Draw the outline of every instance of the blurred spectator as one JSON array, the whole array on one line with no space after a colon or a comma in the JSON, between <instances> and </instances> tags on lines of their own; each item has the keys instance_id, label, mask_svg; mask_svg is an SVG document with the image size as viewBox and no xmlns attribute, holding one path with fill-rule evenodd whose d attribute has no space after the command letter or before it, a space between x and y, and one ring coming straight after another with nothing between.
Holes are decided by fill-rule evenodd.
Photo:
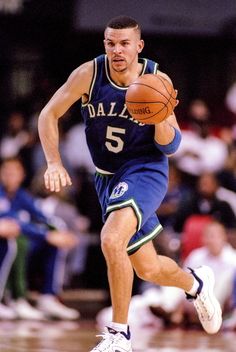
<instances>
[{"instance_id":1,"label":"blurred spectator","mask_svg":"<svg viewBox=\"0 0 236 352\"><path fill-rule=\"evenodd\" d=\"M2 301L3 296L7 281L11 268L16 256L17 250L16 240L15 239L19 236L20 232L20 228L16 221L8 217L4 218L0 218L0 268L4 268L4 270L0 270L0 302ZM17 316L13 309L7 306L2 303L0 303L0 319L15 319ZM0 205L0 215L1 213L1 203Z\"/></svg>"},{"instance_id":2,"label":"blurred spectator","mask_svg":"<svg viewBox=\"0 0 236 352\"><path fill-rule=\"evenodd\" d=\"M189 126L188 130L182 130L182 142L177 152L174 156L174 160L175 160L179 169L188 175L195 177L200 175L204 172L216 172L222 169L228 154L227 147L223 141L212 133L211 126L210 112L208 107L204 101L200 100L195 100L190 104L189 111Z\"/></svg>"},{"instance_id":3,"label":"blurred spectator","mask_svg":"<svg viewBox=\"0 0 236 352\"><path fill-rule=\"evenodd\" d=\"M193 190L192 195L189 199L183 199L176 213L175 222L174 227L175 231L181 233L183 229L184 224L186 220L190 215L197 214L210 215L217 220L223 223L228 229L231 228L236 229L236 217L232 208L228 202L224 200L220 200L217 195L217 192L219 188L219 184L216 175L213 173L203 173L198 179L196 190Z\"/></svg>"},{"instance_id":4,"label":"blurred spectator","mask_svg":"<svg viewBox=\"0 0 236 352\"><path fill-rule=\"evenodd\" d=\"M80 214L72 201L72 197L68 188L61 189L60 192L52 193L45 188L42 175L39 173L33 178L31 190L38 199L37 204L43 213L52 220L55 226L60 229L65 229L74 233L78 239L78 242L76 246L70 250L67 261L65 282L69 287L71 278L74 275L79 275L84 272L87 256L88 247L90 243L90 236L88 232L90 225L90 221L87 217Z\"/></svg>"},{"instance_id":5,"label":"blurred spectator","mask_svg":"<svg viewBox=\"0 0 236 352\"><path fill-rule=\"evenodd\" d=\"M235 331L236 329L236 271L235 269L234 277L233 288L231 300L231 305L232 313L230 317L224 321L223 326L224 329L227 330L231 330Z\"/></svg>"},{"instance_id":6,"label":"blurred spectator","mask_svg":"<svg viewBox=\"0 0 236 352\"><path fill-rule=\"evenodd\" d=\"M34 269L34 261L39 260L38 265L43 271L43 280L37 305L39 310L47 316L63 319L77 319L79 314L76 310L68 308L58 301L57 296L62 288L63 278L63 272L65 265L67 250L73 247L76 243L76 239L74 235L67 231L58 231L50 224L48 220L36 205L34 197L21 187L25 175L23 166L19 159L15 158L3 160L0 169L0 177L1 181L0 190L0 195L1 217L10 217L14 219L20 227L22 234L26 235L29 239L29 249L27 253L29 266L26 268ZM10 302L11 307L15 309L16 313L23 318L29 317L25 310L30 306L24 297ZM17 255L21 255L21 262L26 264L25 253L21 254L19 246ZM4 266L0 269L4 270Z\"/></svg>"},{"instance_id":7,"label":"blurred spectator","mask_svg":"<svg viewBox=\"0 0 236 352\"><path fill-rule=\"evenodd\" d=\"M229 88L227 92L226 91L225 103L226 107L235 115L235 123L236 121L236 82L234 82Z\"/></svg>"},{"instance_id":8,"label":"blurred spectator","mask_svg":"<svg viewBox=\"0 0 236 352\"><path fill-rule=\"evenodd\" d=\"M229 244L227 234L227 230L220 222L214 221L205 226L203 233L202 242L204 246L191 252L184 264L185 267L197 267L202 264L209 265L213 270L215 274L216 281L215 286L215 292L218 299L222 306L224 305L231 295L234 273L236 269L236 250Z\"/></svg>"},{"instance_id":9,"label":"blurred spectator","mask_svg":"<svg viewBox=\"0 0 236 352\"><path fill-rule=\"evenodd\" d=\"M76 169L85 168L89 173L94 174L95 168L90 155L86 141L85 133L84 131L85 127L83 123L79 123L70 128L66 135L65 140L65 151L64 149L65 158L72 168Z\"/></svg>"},{"instance_id":10,"label":"blurred spectator","mask_svg":"<svg viewBox=\"0 0 236 352\"><path fill-rule=\"evenodd\" d=\"M187 268L197 267L201 265L207 265L212 268L216 278L214 290L215 290L215 294L223 309L223 312L227 312L228 303L232 292L234 275L236 268L236 250L228 243L226 230L224 226L218 222L214 221L206 225L203 234L203 246L192 251L184 263L184 267ZM161 293L161 300L158 299L160 305L153 310L159 317L163 317L169 323L179 324L182 323L186 326L190 323L198 324L198 322L195 311L192 308L188 301L183 298L181 291L172 287L165 287ZM160 295L160 291L156 294Z\"/></svg>"},{"instance_id":11,"label":"blurred spectator","mask_svg":"<svg viewBox=\"0 0 236 352\"><path fill-rule=\"evenodd\" d=\"M234 192L236 192L236 135L235 137L235 141L233 141L229 149L229 154L227 158L224 166L222 170L219 171L218 176L222 186Z\"/></svg>"},{"instance_id":12,"label":"blurred spectator","mask_svg":"<svg viewBox=\"0 0 236 352\"><path fill-rule=\"evenodd\" d=\"M201 214L195 214L191 215L185 220L182 232L181 233L180 237L179 260L181 264L185 261L189 254L195 249L202 247L203 243L202 239L203 237L203 232L205 227L208 223L212 222L213 218L209 215Z\"/></svg>"},{"instance_id":13,"label":"blurred spectator","mask_svg":"<svg viewBox=\"0 0 236 352\"><path fill-rule=\"evenodd\" d=\"M5 132L1 139L0 144L0 158L3 159L17 156L21 157L27 170L27 174L32 174L32 164L31 166L32 158L32 149L35 139L34 133L30 131L27 125L26 115L20 110L13 110L9 115L7 119L6 128Z\"/></svg>"},{"instance_id":14,"label":"blurred spectator","mask_svg":"<svg viewBox=\"0 0 236 352\"><path fill-rule=\"evenodd\" d=\"M76 176L74 182L74 187L75 191L74 195L75 203L77 208L81 214L86 216L90 220L90 224L89 231L97 235L100 239L100 232L103 225L102 221L101 208L96 191L94 185L94 175L90 173L87 169L83 168L76 169Z\"/></svg>"},{"instance_id":15,"label":"blurred spectator","mask_svg":"<svg viewBox=\"0 0 236 352\"><path fill-rule=\"evenodd\" d=\"M180 203L183 199L187 199L190 193L189 187L185 185L182 179L182 175L181 173L173 162L170 162L169 171L169 176L168 189L166 194L161 205L158 210L158 216L160 221L164 228L168 227L173 228L173 220Z\"/></svg>"},{"instance_id":16,"label":"blurred spectator","mask_svg":"<svg viewBox=\"0 0 236 352\"><path fill-rule=\"evenodd\" d=\"M26 124L26 120L24 114L20 111L12 111L9 116L7 120L7 124L5 133L1 140L0 147L1 153L0 151L0 155L1 159L18 156L22 150L27 147L31 146L31 137L30 133L27 129Z\"/></svg>"},{"instance_id":17,"label":"blurred spectator","mask_svg":"<svg viewBox=\"0 0 236 352\"><path fill-rule=\"evenodd\" d=\"M182 179L182 173L178 169L173 161L171 161L169 167L169 178L168 189L166 194L161 205L158 210L158 216L163 227L162 233L158 235L155 239L154 243L158 250L159 254L166 255L178 261L180 243L179 239L179 235L174 232L173 226L175 222L175 216L180 204L184 199L187 200L191 193L189 187L185 185Z\"/></svg>"}]
</instances>

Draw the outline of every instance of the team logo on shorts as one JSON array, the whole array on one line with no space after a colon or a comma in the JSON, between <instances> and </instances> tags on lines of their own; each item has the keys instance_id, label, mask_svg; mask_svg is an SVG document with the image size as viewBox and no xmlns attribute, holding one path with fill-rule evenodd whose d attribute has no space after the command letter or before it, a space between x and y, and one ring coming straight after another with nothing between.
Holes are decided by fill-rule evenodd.
<instances>
[{"instance_id":1,"label":"team logo on shorts","mask_svg":"<svg viewBox=\"0 0 236 352\"><path fill-rule=\"evenodd\" d=\"M125 182L120 182L113 190L110 198L112 199L120 197L128 190L128 184Z\"/></svg>"}]
</instances>

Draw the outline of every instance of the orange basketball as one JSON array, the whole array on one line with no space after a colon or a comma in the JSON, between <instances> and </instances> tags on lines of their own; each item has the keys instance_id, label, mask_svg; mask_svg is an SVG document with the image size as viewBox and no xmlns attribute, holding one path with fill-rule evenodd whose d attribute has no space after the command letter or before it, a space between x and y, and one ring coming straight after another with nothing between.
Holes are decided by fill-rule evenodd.
<instances>
[{"instance_id":1,"label":"orange basketball","mask_svg":"<svg viewBox=\"0 0 236 352\"><path fill-rule=\"evenodd\" d=\"M168 80L158 75L152 74L145 74L137 78L129 87L126 93L126 105L129 112L134 119L145 124L154 124L159 123L164 120L173 113L174 108L177 104L176 96L177 94L171 82Z\"/></svg>"}]
</instances>

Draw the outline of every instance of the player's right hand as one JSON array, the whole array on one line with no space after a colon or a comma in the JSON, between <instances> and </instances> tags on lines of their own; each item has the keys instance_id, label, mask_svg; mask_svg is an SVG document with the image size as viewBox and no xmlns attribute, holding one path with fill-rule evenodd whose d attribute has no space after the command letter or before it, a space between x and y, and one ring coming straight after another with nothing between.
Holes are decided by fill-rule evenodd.
<instances>
[{"instance_id":1,"label":"player's right hand","mask_svg":"<svg viewBox=\"0 0 236 352\"><path fill-rule=\"evenodd\" d=\"M69 186L73 184L70 177L66 170L61 163L62 162L56 162L54 163L48 164L48 166L44 176L45 187L49 190L53 192L59 192L61 189L61 187Z\"/></svg>"}]
</instances>

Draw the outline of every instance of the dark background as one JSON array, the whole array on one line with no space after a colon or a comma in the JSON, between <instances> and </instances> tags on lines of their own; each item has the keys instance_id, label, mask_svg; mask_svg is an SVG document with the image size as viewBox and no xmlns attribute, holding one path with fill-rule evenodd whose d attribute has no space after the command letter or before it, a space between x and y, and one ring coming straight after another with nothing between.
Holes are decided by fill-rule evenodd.
<instances>
[{"instance_id":1,"label":"dark background","mask_svg":"<svg viewBox=\"0 0 236 352\"><path fill-rule=\"evenodd\" d=\"M20 105L27 110L40 109L44 102L65 80L73 69L85 61L91 59L103 51L103 30L106 23L111 17L122 14L132 15L139 21L143 30L143 37L146 43L143 55L159 62L161 70L169 74L179 92L180 103L179 110L181 114L193 98L201 98L207 101L214 113L216 121L220 123L225 123L222 111L224 107L224 98L228 88L236 78L236 0L180 0L138 0L131 1L81 0L14 0L21 2L21 8L13 10L0 5L0 117L1 123L6 118L8 110L16 105ZM48 90L48 96L41 98L42 90ZM0 0L8 4L9 0Z\"/></svg>"}]
</instances>

